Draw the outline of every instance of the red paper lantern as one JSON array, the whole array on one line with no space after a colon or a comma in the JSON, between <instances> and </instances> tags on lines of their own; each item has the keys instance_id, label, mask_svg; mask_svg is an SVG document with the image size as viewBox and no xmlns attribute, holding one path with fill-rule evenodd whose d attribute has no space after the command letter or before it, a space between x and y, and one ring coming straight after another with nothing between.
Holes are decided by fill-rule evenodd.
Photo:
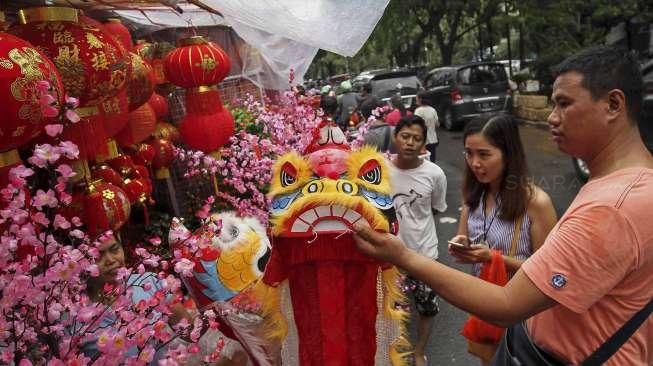
<instances>
[{"instance_id":1,"label":"red paper lantern","mask_svg":"<svg viewBox=\"0 0 653 366\"><path fill-rule=\"evenodd\" d=\"M100 98L117 95L126 85L128 69L127 61L112 37L93 25L85 23L78 10L73 8L59 7L39 7L24 9L19 12L20 25L15 26L10 30L16 35L29 41L35 45L51 58L59 71L68 94L79 98L80 105L84 106L97 103Z\"/></svg>"},{"instance_id":2,"label":"red paper lantern","mask_svg":"<svg viewBox=\"0 0 653 366\"><path fill-rule=\"evenodd\" d=\"M106 161L106 163L123 177L129 177L134 170L135 165L132 159L129 155L120 154L116 157ZM122 177L120 180L122 181Z\"/></svg>"},{"instance_id":3,"label":"red paper lantern","mask_svg":"<svg viewBox=\"0 0 653 366\"><path fill-rule=\"evenodd\" d=\"M0 116L0 151L5 151L16 148L24 144L41 133L43 125L52 120L42 117L40 105L40 97L37 87L38 81L48 81L50 85L50 93L61 107L64 93L62 81L53 63L28 42L7 33L0 32L0 102L2 109Z\"/></svg>"},{"instance_id":4,"label":"red paper lantern","mask_svg":"<svg viewBox=\"0 0 653 366\"><path fill-rule=\"evenodd\" d=\"M181 137L178 129L173 125L167 122L163 121L158 121L153 137L159 139L165 139L175 143L179 142Z\"/></svg>"},{"instance_id":5,"label":"red paper lantern","mask_svg":"<svg viewBox=\"0 0 653 366\"><path fill-rule=\"evenodd\" d=\"M135 53L129 51L129 57L131 61L131 73L128 81L129 111L133 111L150 100L154 90L153 70L151 66Z\"/></svg>"},{"instance_id":6,"label":"red paper lantern","mask_svg":"<svg viewBox=\"0 0 653 366\"><path fill-rule=\"evenodd\" d=\"M136 151L133 153L132 158L135 163L139 165L150 165L156 154L156 152L153 146L145 143L142 143L137 145Z\"/></svg>"},{"instance_id":7,"label":"red paper lantern","mask_svg":"<svg viewBox=\"0 0 653 366\"><path fill-rule=\"evenodd\" d=\"M155 84L158 85L164 84L169 82L165 72L164 60L169 53L175 49L173 45L167 42L159 42L155 44L154 52L154 56L151 63L153 69L154 79Z\"/></svg>"},{"instance_id":8,"label":"red paper lantern","mask_svg":"<svg viewBox=\"0 0 653 366\"><path fill-rule=\"evenodd\" d=\"M106 31L113 36L116 41L120 42L126 50L131 50L134 46L130 32L128 28L122 23L120 19L114 18L110 18L103 25Z\"/></svg>"},{"instance_id":9,"label":"red paper lantern","mask_svg":"<svg viewBox=\"0 0 653 366\"><path fill-rule=\"evenodd\" d=\"M130 120L129 105L129 99L127 90L123 90L118 95L104 99L102 101L99 106L100 113L103 118L103 122L107 137L114 137L127 126Z\"/></svg>"},{"instance_id":10,"label":"red paper lantern","mask_svg":"<svg viewBox=\"0 0 653 366\"><path fill-rule=\"evenodd\" d=\"M120 187L123 183L123 179L121 175L117 171L113 169L109 166L105 164L101 164L101 165L94 167L92 171L91 176L94 180L101 180L104 182L112 184Z\"/></svg>"},{"instance_id":11,"label":"red paper lantern","mask_svg":"<svg viewBox=\"0 0 653 366\"><path fill-rule=\"evenodd\" d=\"M97 107L103 100L117 95L125 88L128 71L128 64L120 47L113 38L95 25L94 21L80 15L77 9L62 7L38 7L21 10L18 15L21 24L12 28L12 32L31 42L51 58L61 75L66 92L70 95L78 98L80 102L79 114L83 114L82 121L65 129L64 138L70 139L80 147L80 158L88 158L107 153L105 140L107 136L103 123L103 117Z\"/></svg>"},{"instance_id":12,"label":"red paper lantern","mask_svg":"<svg viewBox=\"0 0 653 366\"><path fill-rule=\"evenodd\" d=\"M148 138L156 129L156 115L149 103L145 103L141 107L130 113L130 120L128 125L114 137L120 146L127 146L136 144Z\"/></svg>"},{"instance_id":13,"label":"red paper lantern","mask_svg":"<svg viewBox=\"0 0 653 366\"><path fill-rule=\"evenodd\" d=\"M120 188L112 184L96 181L88 185L88 190L84 198L84 219L89 231L93 235L98 234L104 231L109 230L117 231L129 218L131 208L127 194Z\"/></svg>"},{"instance_id":14,"label":"red paper lantern","mask_svg":"<svg viewBox=\"0 0 653 366\"><path fill-rule=\"evenodd\" d=\"M155 111L157 119L165 118L168 114L168 103L166 98L160 95L155 92L151 96L148 102Z\"/></svg>"},{"instance_id":15,"label":"red paper lantern","mask_svg":"<svg viewBox=\"0 0 653 366\"><path fill-rule=\"evenodd\" d=\"M142 204L146 203L149 199L152 192L151 186L146 180L141 178L133 179L124 179L124 185L123 189L129 198L131 204L141 203Z\"/></svg>"},{"instance_id":16,"label":"red paper lantern","mask_svg":"<svg viewBox=\"0 0 653 366\"><path fill-rule=\"evenodd\" d=\"M146 179L148 182L151 179L149 171L147 167L143 165L137 164L136 164L132 173L129 177L132 178L139 178Z\"/></svg>"},{"instance_id":17,"label":"red paper lantern","mask_svg":"<svg viewBox=\"0 0 653 366\"><path fill-rule=\"evenodd\" d=\"M154 57L154 45L141 39L136 41L136 45L133 48L133 52L137 54L145 61L150 64Z\"/></svg>"},{"instance_id":18,"label":"red paper lantern","mask_svg":"<svg viewBox=\"0 0 653 366\"><path fill-rule=\"evenodd\" d=\"M175 159L174 149L174 145L170 141L163 139L154 139L151 143L155 150L156 154L152 162L152 166L156 171L156 177L159 179L163 179L169 177L169 167Z\"/></svg>"},{"instance_id":19,"label":"red paper lantern","mask_svg":"<svg viewBox=\"0 0 653 366\"><path fill-rule=\"evenodd\" d=\"M208 41L204 37L198 36L178 40L178 47L167 55L164 62L165 73L170 82L180 87L189 88L214 85L219 83L229 74L230 68L230 61L225 51L216 44Z\"/></svg>"},{"instance_id":20,"label":"red paper lantern","mask_svg":"<svg viewBox=\"0 0 653 366\"><path fill-rule=\"evenodd\" d=\"M208 153L216 150L229 142L229 138L235 133L234 120L230 112L225 107L221 111L213 115L202 115L190 114L185 117L180 126L180 134L185 143L194 149Z\"/></svg>"}]
</instances>

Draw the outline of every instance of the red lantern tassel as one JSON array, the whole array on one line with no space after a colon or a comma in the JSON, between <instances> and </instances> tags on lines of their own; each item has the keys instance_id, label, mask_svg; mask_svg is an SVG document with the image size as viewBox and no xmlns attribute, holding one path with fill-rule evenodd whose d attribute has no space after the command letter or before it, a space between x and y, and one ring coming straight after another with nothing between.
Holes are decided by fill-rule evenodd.
<instances>
[{"instance_id":1,"label":"red lantern tassel","mask_svg":"<svg viewBox=\"0 0 653 366\"><path fill-rule=\"evenodd\" d=\"M64 130L62 135L65 140L70 140L79 147L79 159L92 159L100 155L108 155L108 150L106 142L108 138L103 122L103 116L99 114L99 110L97 106L87 106L89 107L78 108L75 110L81 119L77 123L68 125Z\"/></svg>"},{"instance_id":2,"label":"red lantern tassel","mask_svg":"<svg viewBox=\"0 0 653 366\"><path fill-rule=\"evenodd\" d=\"M186 89L186 94L185 99L187 114L213 115L221 111L223 107L219 92L216 86L200 86L202 87Z\"/></svg>"},{"instance_id":3,"label":"red lantern tassel","mask_svg":"<svg viewBox=\"0 0 653 366\"><path fill-rule=\"evenodd\" d=\"M234 120L231 114L228 110L223 108L222 111L212 115L187 114L180 126L180 133L184 142L194 149L208 153L216 150L229 142L229 138L233 136L235 128L234 124Z\"/></svg>"}]
</instances>

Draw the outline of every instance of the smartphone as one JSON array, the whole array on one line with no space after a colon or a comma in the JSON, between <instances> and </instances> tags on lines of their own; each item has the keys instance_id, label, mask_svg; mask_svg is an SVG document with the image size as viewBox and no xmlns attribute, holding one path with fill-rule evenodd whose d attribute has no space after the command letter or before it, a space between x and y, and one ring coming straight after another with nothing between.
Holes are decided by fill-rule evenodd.
<instances>
[{"instance_id":1,"label":"smartphone","mask_svg":"<svg viewBox=\"0 0 653 366\"><path fill-rule=\"evenodd\" d=\"M467 249L471 249L470 246L457 242L452 241L448 241L448 243L459 248Z\"/></svg>"}]
</instances>

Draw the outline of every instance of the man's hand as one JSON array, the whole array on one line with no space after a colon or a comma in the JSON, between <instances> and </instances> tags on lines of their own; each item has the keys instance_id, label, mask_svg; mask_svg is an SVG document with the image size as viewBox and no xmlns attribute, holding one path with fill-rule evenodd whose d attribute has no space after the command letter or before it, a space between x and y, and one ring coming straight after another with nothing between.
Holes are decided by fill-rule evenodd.
<instances>
[{"instance_id":1,"label":"man's hand","mask_svg":"<svg viewBox=\"0 0 653 366\"><path fill-rule=\"evenodd\" d=\"M412 253L400 239L393 235L388 233L380 233L375 231L368 224L355 223L353 227L354 231L353 237L360 251L379 260L388 262L401 267L406 262L406 258Z\"/></svg>"}]
</instances>

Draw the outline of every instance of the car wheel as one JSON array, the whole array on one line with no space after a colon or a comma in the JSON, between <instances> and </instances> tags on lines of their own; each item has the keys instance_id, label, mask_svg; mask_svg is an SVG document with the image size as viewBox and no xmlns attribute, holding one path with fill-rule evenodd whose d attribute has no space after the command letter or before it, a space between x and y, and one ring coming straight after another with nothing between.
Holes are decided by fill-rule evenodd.
<instances>
[{"instance_id":1,"label":"car wheel","mask_svg":"<svg viewBox=\"0 0 653 366\"><path fill-rule=\"evenodd\" d=\"M584 182L586 182L589 178L590 173L587 165L583 160L576 158L572 158L572 162L577 176L580 179Z\"/></svg>"}]
</instances>

